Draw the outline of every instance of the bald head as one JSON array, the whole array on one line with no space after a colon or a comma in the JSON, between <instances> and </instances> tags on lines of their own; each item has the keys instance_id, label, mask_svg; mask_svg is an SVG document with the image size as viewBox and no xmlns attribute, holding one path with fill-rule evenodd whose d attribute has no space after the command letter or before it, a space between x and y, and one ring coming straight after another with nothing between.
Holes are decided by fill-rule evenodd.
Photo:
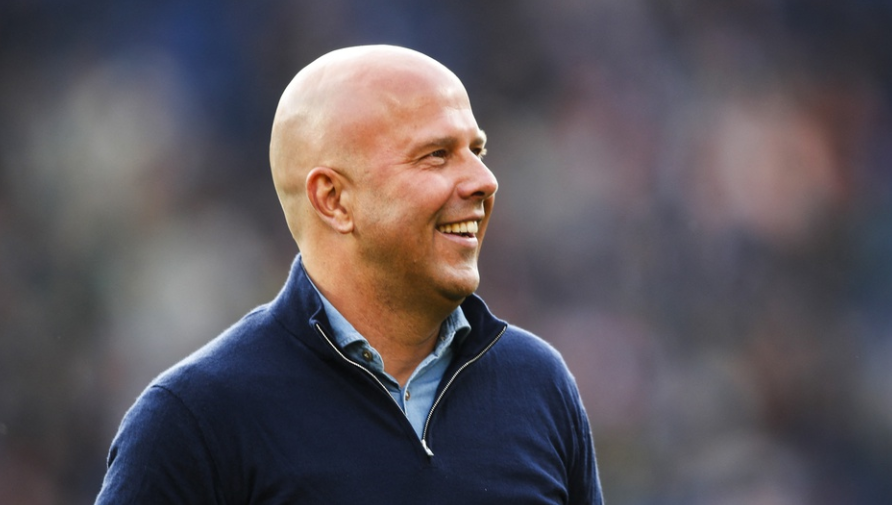
<instances>
[{"instance_id":1,"label":"bald head","mask_svg":"<svg viewBox=\"0 0 892 505\"><path fill-rule=\"evenodd\" d=\"M304 236L316 225L316 215L306 196L307 175L316 167L329 167L349 181L362 177L363 162L377 135L387 130L388 122L400 119L395 111L411 109L413 101L426 90L448 87L465 91L458 78L444 66L426 55L409 49L393 46L377 45L352 47L333 51L317 59L299 72L285 90L279 102L273 125L270 149L270 160L274 184L293 236L300 246Z\"/></svg>"}]
</instances>

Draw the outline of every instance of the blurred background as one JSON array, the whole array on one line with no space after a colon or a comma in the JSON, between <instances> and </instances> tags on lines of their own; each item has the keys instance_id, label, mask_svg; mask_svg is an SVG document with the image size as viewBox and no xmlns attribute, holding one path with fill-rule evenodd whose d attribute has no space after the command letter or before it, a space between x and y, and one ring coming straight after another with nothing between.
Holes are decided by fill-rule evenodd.
<instances>
[{"instance_id":1,"label":"blurred background","mask_svg":"<svg viewBox=\"0 0 892 505\"><path fill-rule=\"evenodd\" d=\"M124 412L151 378L277 293L296 252L272 189L267 153L270 126L279 95L297 70L329 49L355 44L387 42L422 50L454 69L468 87L479 123L490 136L488 163L502 184L483 256L481 293L498 315L538 333L561 350L578 380L593 425L606 498L611 505L892 504L892 29L892 3L887 0L552 0L418 2L410 0L222 1L5 0L0 7L0 504L89 504L99 490L109 443Z\"/></svg>"}]
</instances>

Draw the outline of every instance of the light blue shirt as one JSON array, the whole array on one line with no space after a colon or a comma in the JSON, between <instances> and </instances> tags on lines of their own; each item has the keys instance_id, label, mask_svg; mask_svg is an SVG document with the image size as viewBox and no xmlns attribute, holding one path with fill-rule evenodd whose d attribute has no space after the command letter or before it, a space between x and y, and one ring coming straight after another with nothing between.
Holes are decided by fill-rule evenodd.
<instances>
[{"instance_id":1,"label":"light blue shirt","mask_svg":"<svg viewBox=\"0 0 892 505\"><path fill-rule=\"evenodd\" d=\"M330 323L334 339L348 357L358 363L363 365L380 379L408 419L420 440L428 413L433 404L437 388L454 355L452 343L461 341L470 332L471 327L460 307L451 313L441 326L438 340L434 349L415 369L402 388L392 376L385 372L382 357L356 329L340 313L317 289Z\"/></svg>"}]
</instances>

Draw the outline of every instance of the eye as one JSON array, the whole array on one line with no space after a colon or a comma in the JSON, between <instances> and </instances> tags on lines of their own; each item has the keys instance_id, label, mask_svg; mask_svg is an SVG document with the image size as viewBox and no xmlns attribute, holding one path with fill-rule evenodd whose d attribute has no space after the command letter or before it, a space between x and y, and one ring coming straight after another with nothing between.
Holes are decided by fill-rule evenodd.
<instances>
[{"instance_id":1,"label":"eye","mask_svg":"<svg viewBox=\"0 0 892 505\"><path fill-rule=\"evenodd\" d=\"M428 155L432 157L443 158L447 157L448 153L446 149L439 149L435 151L433 151Z\"/></svg>"},{"instance_id":2,"label":"eye","mask_svg":"<svg viewBox=\"0 0 892 505\"><path fill-rule=\"evenodd\" d=\"M471 150L479 159L483 159L483 157L487 154L487 150L483 147L478 147L476 148L472 148Z\"/></svg>"}]
</instances>

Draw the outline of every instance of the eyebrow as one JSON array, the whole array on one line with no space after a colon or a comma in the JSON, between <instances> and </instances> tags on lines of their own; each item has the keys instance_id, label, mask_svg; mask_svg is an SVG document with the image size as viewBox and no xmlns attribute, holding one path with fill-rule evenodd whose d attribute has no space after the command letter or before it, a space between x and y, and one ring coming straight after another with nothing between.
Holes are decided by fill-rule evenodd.
<instances>
[{"instance_id":1,"label":"eyebrow","mask_svg":"<svg viewBox=\"0 0 892 505\"><path fill-rule=\"evenodd\" d=\"M460 142L458 138L454 136L448 136L444 137L441 137L430 140L420 145L418 149L421 150L427 149L433 147L453 147ZM487 140L486 133L482 130L478 130L478 133L470 143L473 146L482 146L486 144Z\"/></svg>"}]
</instances>

